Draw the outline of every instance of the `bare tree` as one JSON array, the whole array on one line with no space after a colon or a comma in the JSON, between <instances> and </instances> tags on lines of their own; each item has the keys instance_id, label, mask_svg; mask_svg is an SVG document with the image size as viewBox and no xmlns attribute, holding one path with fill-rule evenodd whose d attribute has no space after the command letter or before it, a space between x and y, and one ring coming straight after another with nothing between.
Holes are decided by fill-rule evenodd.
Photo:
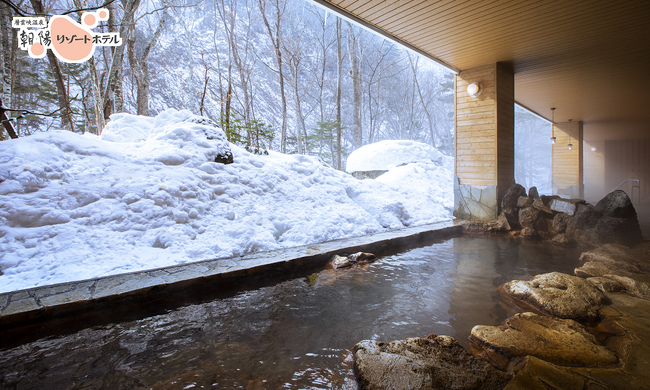
<instances>
[{"instance_id":1,"label":"bare tree","mask_svg":"<svg viewBox=\"0 0 650 390\"><path fill-rule=\"evenodd\" d=\"M112 47L112 60L108 74L108 78L103 96L104 110L104 118L109 119L111 113L119 111L123 111L122 82L122 67L124 52L126 45L122 45ZM135 13L140 4L140 0L123 0L124 12L119 28L119 33L121 37L127 37L127 31L133 22ZM118 28L114 18L115 9L110 9L113 3L109 7L109 28L112 32ZM31 0L35 2L40 0Z\"/></svg>"},{"instance_id":2,"label":"bare tree","mask_svg":"<svg viewBox=\"0 0 650 390\"><path fill-rule=\"evenodd\" d=\"M61 127L74 131L70 102L68 97L60 66L56 57L52 51L48 49L47 56L51 71L55 80L57 91L57 95L59 106L61 109ZM41 0L30 0L35 13L43 15L46 13Z\"/></svg>"},{"instance_id":3,"label":"bare tree","mask_svg":"<svg viewBox=\"0 0 650 390\"><path fill-rule=\"evenodd\" d=\"M362 96L361 73L359 62L359 43L362 32L362 30L358 29L359 33L355 35L354 28L350 22L347 22L348 28L347 41L348 39L348 52L350 63L350 74L352 79L353 93L353 132L354 148L356 149L362 146L362 129L361 112Z\"/></svg>"},{"instance_id":4,"label":"bare tree","mask_svg":"<svg viewBox=\"0 0 650 390\"><path fill-rule=\"evenodd\" d=\"M148 59L150 53L152 49L157 43L165 26L167 15L166 9L164 9L158 23L157 28L142 52L139 56L137 56L135 23L131 26L128 41L128 52L129 62L135 80L137 85L137 114L149 116L149 100L150 78Z\"/></svg>"},{"instance_id":5,"label":"bare tree","mask_svg":"<svg viewBox=\"0 0 650 390\"><path fill-rule=\"evenodd\" d=\"M286 153L286 137L287 107L284 84L284 76L282 68L283 64L282 51L282 35L281 20L286 8L286 2L282 1L282 7L279 0L274 0L273 5L275 9L275 15L276 17L274 29L272 28L266 15L267 14L266 5L269 0L258 0L258 3L264 23L273 46L275 54L277 68L276 72L279 78L280 90L282 109L282 117L281 132L280 149L281 153Z\"/></svg>"}]
</instances>

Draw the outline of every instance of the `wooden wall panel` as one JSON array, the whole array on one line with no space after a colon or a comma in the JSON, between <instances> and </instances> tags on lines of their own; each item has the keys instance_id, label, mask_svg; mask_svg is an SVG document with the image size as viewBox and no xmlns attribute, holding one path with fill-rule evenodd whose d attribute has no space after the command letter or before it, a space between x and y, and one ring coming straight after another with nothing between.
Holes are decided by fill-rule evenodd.
<instances>
[{"instance_id":1,"label":"wooden wall panel","mask_svg":"<svg viewBox=\"0 0 650 390\"><path fill-rule=\"evenodd\" d=\"M579 197L584 197L583 182L583 139L582 135L583 129L583 122L572 123L570 130L568 122L556 124L555 135L557 139L556 143L552 147L552 183L554 191L562 190L571 186L576 186L580 187L580 193L575 195ZM573 146L572 150L567 149L570 142Z\"/></svg>"},{"instance_id":2,"label":"wooden wall panel","mask_svg":"<svg viewBox=\"0 0 650 390\"><path fill-rule=\"evenodd\" d=\"M497 157L495 148L496 134L496 89L496 68L494 64L490 64L462 72L455 78L456 88L455 101L456 123L456 174L464 185L483 186L496 184L496 177ZM479 82L483 88L481 95L475 98L467 95L467 86L474 82Z\"/></svg>"},{"instance_id":3,"label":"wooden wall panel","mask_svg":"<svg viewBox=\"0 0 650 390\"><path fill-rule=\"evenodd\" d=\"M463 184L475 186L498 185L500 199L509 187L514 177L514 76L511 70L502 63L487 65L461 72L456 78L455 108L456 112L456 174ZM468 95L466 91L468 85L474 82L479 82L483 89L481 95L475 98Z\"/></svg>"},{"instance_id":4,"label":"wooden wall panel","mask_svg":"<svg viewBox=\"0 0 650 390\"><path fill-rule=\"evenodd\" d=\"M637 203L640 197L641 204L650 204L650 163L650 140L647 139L629 140L604 141L605 188L605 192L610 192L618 186L625 180L630 179L638 179L640 188L632 188L633 184L628 182L620 187L631 197L634 203Z\"/></svg>"}]
</instances>

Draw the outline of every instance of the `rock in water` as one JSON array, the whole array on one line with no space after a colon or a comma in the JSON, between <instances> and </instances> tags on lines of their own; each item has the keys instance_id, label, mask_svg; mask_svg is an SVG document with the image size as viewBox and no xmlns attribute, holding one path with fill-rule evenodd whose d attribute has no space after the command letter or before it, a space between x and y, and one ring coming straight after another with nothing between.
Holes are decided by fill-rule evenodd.
<instances>
[{"instance_id":1,"label":"rock in water","mask_svg":"<svg viewBox=\"0 0 650 390\"><path fill-rule=\"evenodd\" d=\"M386 343L370 340L362 341L354 346L355 363L354 367L360 390L388 389L443 389L447 390L474 389L502 389L510 379L510 375L499 370L483 359L470 355L453 337L431 335L426 338L414 338Z\"/></svg>"},{"instance_id":2,"label":"rock in water","mask_svg":"<svg viewBox=\"0 0 650 390\"><path fill-rule=\"evenodd\" d=\"M330 262L334 269L344 268L353 266L356 263L352 261L347 257L336 255L334 255Z\"/></svg>"},{"instance_id":3,"label":"rock in water","mask_svg":"<svg viewBox=\"0 0 650 390\"><path fill-rule=\"evenodd\" d=\"M510 297L544 313L564 319L571 319L581 322L595 322L599 316L598 310L603 306L609 303L609 299L596 286L581 278L557 272L554 272L535 276L531 281L522 281L516 280L503 284L503 291Z\"/></svg>"},{"instance_id":4,"label":"rock in water","mask_svg":"<svg viewBox=\"0 0 650 390\"><path fill-rule=\"evenodd\" d=\"M570 366L597 366L615 364L619 359L610 351L599 344L595 337L587 331L585 327L572 320L566 320L538 315L533 313L519 313L506 320L505 327L485 326L478 325L473 328L471 334L471 340L486 348L502 352L510 358L514 357L533 356L555 364Z\"/></svg>"},{"instance_id":5,"label":"rock in water","mask_svg":"<svg viewBox=\"0 0 650 390\"><path fill-rule=\"evenodd\" d=\"M373 253L358 252L353 254L346 257L344 256L334 255L330 261L330 262L334 269L344 268L353 266L356 264L366 264L374 262L377 258Z\"/></svg>"},{"instance_id":6,"label":"rock in water","mask_svg":"<svg viewBox=\"0 0 650 390\"><path fill-rule=\"evenodd\" d=\"M348 256L348 258L356 263L360 264L364 264L371 263L377 260L377 258L374 254L370 253L360 252L358 252Z\"/></svg>"}]
</instances>

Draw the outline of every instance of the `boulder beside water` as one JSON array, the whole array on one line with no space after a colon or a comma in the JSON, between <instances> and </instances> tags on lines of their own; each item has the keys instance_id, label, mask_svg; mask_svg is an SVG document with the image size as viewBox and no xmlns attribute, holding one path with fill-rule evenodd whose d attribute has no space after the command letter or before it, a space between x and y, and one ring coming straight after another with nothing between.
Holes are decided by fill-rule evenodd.
<instances>
[{"instance_id":1,"label":"boulder beside water","mask_svg":"<svg viewBox=\"0 0 650 390\"><path fill-rule=\"evenodd\" d=\"M564 319L571 319L581 322L596 322L600 316L598 310L609 302L607 296L591 283L582 278L557 272L553 272L536 276L530 281L515 280L502 285L503 291L510 298L520 302L523 307L529 307L546 314Z\"/></svg>"},{"instance_id":2,"label":"boulder beside water","mask_svg":"<svg viewBox=\"0 0 650 390\"><path fill-rule=\"evenodd\" d=\"M466 390L482 389L489 390L502 389L512 379L510 375L496 368L482 358L471 355L453 337L430 335L425 338L411 338L387 343L370 340L360 341L354 348L355 364L354 368L360 390L397 389L408 389L412 390L423 389Z\"/></svg>"},{"instance_id":3,"label":"boulder beside water","mask_svg":"<svg viewBox=\"0 0 650 390\"><path fill-rule=\"evenodd\" d=\"M532 313L519 313L509 318L502 327L477 325L472 330L470 339L481 346L501 352L510 358L516 357L533 356L555 364L567 366L597 366L614 364L619 360L613 353L601 345L593 335L589 333L585 327L575 321L543 316Z\"/></svg>"}]
</instances>

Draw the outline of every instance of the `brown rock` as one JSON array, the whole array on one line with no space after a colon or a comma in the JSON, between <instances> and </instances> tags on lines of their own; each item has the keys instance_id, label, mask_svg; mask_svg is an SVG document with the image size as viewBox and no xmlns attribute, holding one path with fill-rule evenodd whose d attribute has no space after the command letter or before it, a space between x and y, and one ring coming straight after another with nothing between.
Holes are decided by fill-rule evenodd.
<instances>
[{"instance_id":1,"label":"brown rock","mask_svg":"<svg viewBox=\"0 0 650 390\"><path fill-rule=\"evenodd\" d=\"M543 198L539 198L535 199L532 206L543 212L550 214L554 213L552 209L551 209L544 203Z\"/></svg>"},{"instance_id":2,"label":"brown rock","mask_svg":"<svg viewBox=\"0 0 650 390\"><path fill-rule=\"evenodd\" d=\"M528 355L522 363L523 369L517 372L511 381L503 390L555 390L578 389L606 389L610 387L605 384L600 383L592 378L588 378L575 372L568 368L555 365L534 357ZM594 384L601 386L596 388Z\"/></svg>"},{"instance_id":3,"label":"brown rock","mask_svg":"<svg viewBox=\"0 0 650 390\"><path fill-rule=\"evenodd\" d=\"M534 207L528 207L519 210L519 222L523 228L530 228L538 232L546 232L548 229L547 224L542 212L538 209Z\"/></svg>"},{"instance_id":4,"label":"brown rock","mask_svg":"<svg viewBox=\"0 0 650 390\"><path fill-rule=\"evenodd\" d=\"M471 333L471 340L486 348L497 350L511 357L533 356L555 364L570 366L595 366L610 365L615 363L619 360L611 351L600 345L594 336L587 331L585 327L572 320L566 320L538 315L533 313L519 313L505 321L505 328L490 326L475 326Z\"/></svg>"},{"instance_id":5,"label":"brown rock","mask_svg":"<svg viewBox=\"0 0 650 390\"><path fill-rule=\"evenodd\" d=\"M604 197L596 204L595 208L605 216L620 218L632 218L637 219L637 214L631 201L627 194L622 190L616 190L611 192Z\"/></svg>"},{"instance_id":6,"label":"brown rock","mask_svg":"<svg viewBox=\"0 0 650 390\"><path fill-rule=\"evenodd\" d=\"M564 319L573 319L580 322L595 322L599 316L598 309L609 302L608 298L597 288L592 284L581 278L557 272L554 272L535 276L531 281L522 281L516 280L503 284L503 292L513 299L544 313Z\"/></svg>"},{"instance_id":7,"label":"brown rock","mask_svg":"<svg viewBox=\"0 0 650 390\"><path fill-rule=\"evenodd\" d=\"M529 197L535 199L533 198L538 198L539 196L538 190L537 190L536 186L534 186L530 188L528 194Z\"/></svg>"},{"instance_id":8,"label":"brown rock","mask_svg":"<svg viewBox=\"0 0 650 390\"><path fill-rule=\"evenodd\" d=\"M616 275L606 275L605 277L621 284L624 288L626 293L632 296L646 300L650 300L650 284L634 279L634 278Z\"/></svg>"},{"instance_id":9,"label":"brown rock","mask_svg":"<svg viewBox=\"0 0 650 390\"><path fill-rule=\"evenodd\" d=\"M596 286L600 290L604 292L620 292L626 288L620 283L614 280L607 277L590 277L586 279L588 281Z\"/></svg>"},{"instance_id":10,"label":"brown rock","mask_svg":"<svg viewBox=\"0 0 650 390\"><path fill-rule=\"evenodd\" d=\"M562 233L563 234L559 234L552 239L551 241L557 244L566 245L570 244L571 242L566 235Z\"/></svg>"},{"instance_id":11,"label":"brown rock","mask_svg":"<svg viewBox=\"0 0 650 390\"><path fill-rule=\"evenodd\" d=\"M448 389L452 390L469 389L502 389L510 379L510 375L497 369L486 361L470 354L452 337L431 335L426 338L414 338L386 343L366 339L355 345L353 350L355 358L354 369L360 389Z\"/></svg>"},{"instance_id":12,"label":"brown rock","mask_svg":"<svg viewBox=\"0 0 650 390\"><path fill-rule=\"evenodd\" d=\"M563 213L560 213L556 214L553 220L552 225L553 230L559 234L565 233L570 218L567 214Z\"/></svg>"},{"instance_id":13,"label":"brown rock","mask_svg":"<svg viewBox=\"0 0 650 390\"><path fill-rule=\"evenodd\" d=\"M528 197L520 196L517 202L517 207L519 208L523 208L532 206L534 201L531 197Z\"/></svg>"},{"instance_id":14,"label":"brown rock","mask_svg":"<svg viewBox=\"0 0 650 390\"><path fill-rule=\"evenodd\" d=\"M573 237L576 231L582 231L595 228L598 221L602 215L602 213L594 208L592 205L586 204L580 204L575 214L569 221L567 225L566 232L569 237Z\"/></svg>"},{"instance_id":15,"label":"brown rock","mask_svg":"<svg viewBox=\"0 0 650 390\"><path fill-rule=\"evenodd\" d=\"M507 214L515 215L517 212L517 203L520 196L526 196L526 192L523 186L519 184L513 182L504 196L501 203L501 210Z\"/></svg>"}]
</instances>

